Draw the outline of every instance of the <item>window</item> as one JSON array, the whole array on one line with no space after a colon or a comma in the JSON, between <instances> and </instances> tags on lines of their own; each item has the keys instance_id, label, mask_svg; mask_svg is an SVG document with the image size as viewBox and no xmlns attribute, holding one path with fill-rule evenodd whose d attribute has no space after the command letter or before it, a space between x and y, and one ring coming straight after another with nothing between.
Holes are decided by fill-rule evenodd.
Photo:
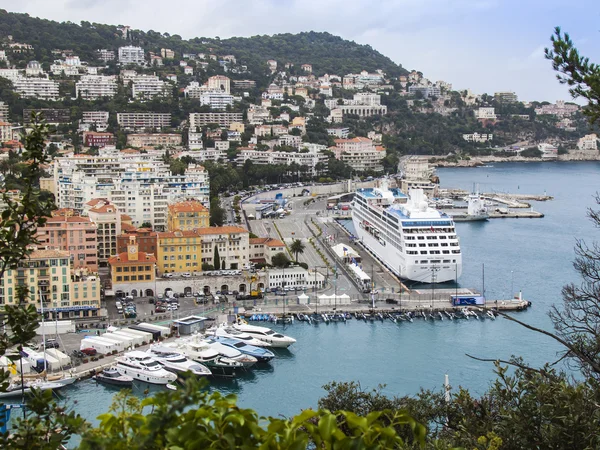
<instances>
[{"instance_id":1,"label":"window","mask_svg":"<svg viewBox=\"0 0 600 450\"><path fill-rule=\"evenodd\" d=\"M124 276L123 279L124 277L124 281L129 281L129 276Z\"/></svg>"},{"instance_id":2,"label":"window","mask_svg":"<svg viewBox=\"0 0 600 450\"><path fill-rule=\"evenodd\" d=\"M151 275L145 275L145 280L151 280Z\"/></svg>"}]
</instances>

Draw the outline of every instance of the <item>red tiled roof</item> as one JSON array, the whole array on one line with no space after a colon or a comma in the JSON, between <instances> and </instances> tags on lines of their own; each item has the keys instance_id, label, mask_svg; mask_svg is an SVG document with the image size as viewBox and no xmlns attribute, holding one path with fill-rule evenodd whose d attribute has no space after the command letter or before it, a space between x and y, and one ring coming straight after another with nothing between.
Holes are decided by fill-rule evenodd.
<instances>
[{"instance_id":1,"label":"red tiled roof","mask_svg":"<svg viewBox=\"0 0 600 450\"><path fill-rule=\"evenodd\" d=\"M130 261L129 258L128 252L124 252L119 254L108 259L108 262L111 266L125 264L153 263L155 264L156 260L155 255L143 252L138 252L138 259L134 261Z\"/></svg>"}]
</instances>

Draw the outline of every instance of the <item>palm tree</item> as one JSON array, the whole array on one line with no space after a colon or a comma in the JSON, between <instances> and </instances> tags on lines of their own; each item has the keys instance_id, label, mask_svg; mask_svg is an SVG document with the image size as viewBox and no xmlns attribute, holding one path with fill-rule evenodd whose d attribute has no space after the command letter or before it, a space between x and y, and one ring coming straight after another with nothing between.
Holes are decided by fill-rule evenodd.
<instances>
[{"instance_id":1,"label":"palm tree","mask_svg":"<svg viewBox=\"0 0 600 450\"><path fill-rule=\"evenodd\" d=\"M295 261L298 262L298 255L303 253L304 252L305 246L300 239L295 239L292 243L290 247L291 252L295 255Z\"/></svg>"}]
</instances>

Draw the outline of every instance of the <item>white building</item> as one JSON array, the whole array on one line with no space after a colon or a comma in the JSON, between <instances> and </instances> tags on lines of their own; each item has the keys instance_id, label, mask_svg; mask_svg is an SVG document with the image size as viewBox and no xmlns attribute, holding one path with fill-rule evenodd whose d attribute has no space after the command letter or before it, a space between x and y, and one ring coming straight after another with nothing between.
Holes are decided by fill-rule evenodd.
<instances>
[{"instance_id":1,"label":"white building","mask_svg":"<svg viewBox=\"0 0 600 450\"><path fill-rule=\"evenodd\" d=\"M538 151L539 149L542 153L542 158L547 159L556 159L558 155L558 148L554 145L547 143L540 143L538 146Z\"/></svg>"},{"instance_id":2,"label":"white building","mask_svg":"<svg viewBox=\"0 0 600 450\"><path fill-rule=\"evenodd\" d=\"M50 66L50 72L54 75L60 75L64 74L66 76L79 76L79 71L78 66L73 66L67 65L60 61L56 62Z\"/></svg>"},{"instance_id":3,"label":"white building","mask_svg":"<svg viewBox=\"0 0 600 450\"><path fill-rule=\"evenodd\" d=\"M242 164L247 160L251 160L253 164L266 165L291 165L293 162L299 165L308 167L312 175L317 175L317 164L321 163L324 170L327 166L328 157L321 151L326 150L326 146L315 144L304 144L309 151L308 153L292 152L282 152L270 150L268 151L260 151L247 148L239 149L236 159L238 164Z\"/></svg>"},{"instance_id":4,"label":"white building","mask_svg":"<svg viewBox=\"0 0 600 450\"><path fill-rule=\"evenodd\" d=\"M293 268L277 269L268 269L268 288L282 288L286 286L298 288L305 288L308 290L312 290L316 286L317 290L324 286L325 278L322 274L316 271L309 271L301 267L291 267Z\"/></svg>"},{"instance_id":5,"label":"white building","mask_svg":"<svg viewBox=\"0 0 600 450\"><path fill-rule=\"evenodd\" d=\"M59 86L58 82L44 78L37 78L33 77L27 78L23 77L19 77L15 80L13 80L13 90L23 97L42 98L40 99L55 100L59 98Z\"/></svg>"},{"instance_id":6,"label":"white building","mask_svg":"<svg viewBox=\"0 0 600 450\"><path fill-rule=\"evenodd\" d=\"M206 91L206 88L196 81L192 81L185 89L184 87L184 95L189 98L198 99L199 99L202 94L202 93Z\"/></svg>"},{"instance_id":7,"label":"white building","mask_svg":"<svg viewBox=\"0 0 600 450\"><path fill-rule=\"evenodd\" d=\"M470 142L481 143L485 142L490 141L493 139L493 134L482 134L475 132L474 133L468 134L463 134L462 136L465 141Z\"/></svg>"},{"instance_id":8,"label":"white building","mask_svg":"<svg viewBox=\"0 0 600 450\"><path fill-rule=\"evenodd\" d=\"M199 99L201 105L208 105L211 109L224 110L229 104L229 106L233 105L233 96L220 91L209 91L200 95Z\"/></svg>"},{"instance_id":9,"label":"white building","mask_svg":"<svg viewBox=\"0 0 600 450\"><path fill-rule=\"evenodd\" d=\"M191 129L197 129L205 125L213 123L223 126L229 127L232 123L239 123L243 122L243 113L218 112L213 112L209 113L189 113L189 125Z\"/></svg>"},{"instance_id":10,"label":"white building","mask_svg":"<svg viewBox=\"0 0 600 450\"><path fill-rule=\"evenodd\" d=\"M128 113L124 112L122 113L117 113L117 121L120 127L125 130L131 130L154 129L158 130L171 127L171 113L159 113L137 112Z\"/></svg>"},{"instance_id":11,"label":"white building","mask_svg":"<svg viewBox=\"0 0 600 450\"><path fill-rule=\"evenodd\" d=\"M224 269L240 269L248 264L250 251L249 244L249 230L236 226L224 226L222 227L216 227L200 228L195 231L202 236L202 263L214 265L215 248L218 248L218 253L220 261L220 267Z\"/></svg>"},{"instance_id":12,"label":"white building","mask_svg":"<svg viewBox=\"0 0 600 450\"><path fill-rule=\"evenodd\" d=\"M335 147L329 148L333 152L336 158L345 162L354 170L359 172L370 171L383 171L382 162L386 154L385 150L381 147L376 147L370 139L363 137L356 137L352 139L335 139Z\"/></svg>"},{"instance_id":13,"label":"white building","mask_svg":"<svg viewBox=\"0 0 600 450\"><path fill-rule=\"evenodd\" d=\"M479 120L496 120L497 117L495 113L495 108L491 107L479 107L475 112L475 117Z\"/></svg>"},{"instance_id":14,"label":"white building","mask_svg":"<svg viewBox=\"0 0 600 450\"><path fill-rule=\"evenodd\" d=\"M143 65L145 64L145 56L143 48L135 46L127 46L118 48L118 62L124 65L130 64Z\"/></svg>"},{"instance_id":15,"label":"white building","mask_svg":"<svg viewBox=\"0 0 600 450\"><path fill-rule=\"evenodd\" d=\"M100 156L78 155L74 157L58 157L53 162L53 172L57 206L61 208L71 208L79 212L85 210L85 204L95 198L109 199L122 213L131 216L133 225L138 226L145 222L150 222L155 230L165 230L167 223L167 205L172 202L193 198L199 200L208 208L209 204L209 177L207 171L201 166L190 165L183 175L172 175L167 164L163 162L161 152L142 154L123 154L118 152L111 154Z\"/></svg>"},{"instance_id":16,"label":"white building","mask_svg":"<svg viewBox=\"0 0 600 450\"><path fill-rule=\"evenodd\" d=\"M30 61L27 65L25 71L25 75L28 77L35 77L43 75L44 73L40 63L37 61Z\"/></svg>"},{"instance_id":17,"label":"white building","mask_svg":"<svg viewBox=\"0 0 600 450\"><path fill-rule=\"evenodd\" d=\"M117 91L116 76L88 75L80 77L82 78L75 84L76 90L76 97L80 97L85 100L94 100L100 98L113 98Z\"/></svg>"},{"instance_id":18,"label":"white building","mask_svg":"<svg viewBox=\"0 0 600 450\"><path fill-rule=\"evenodd\" d=\"M197 132L189 131L188 134L188 148L191 150L198 150L203 149L202 133L201 132Z\"/></svg>"},{"instance_id":19,"label":"white building","mask_svg":"<svg viewBox=\"0 0 600 450\"><path fill-rule=\"evenodd\" d=\"M20 76L20 71L17 69L6 69L2 68L1 70L0 68L0 77L2 77L10 80L13 81L17 80L21 75Z\"/></svg>"},{"instance_id":20,"label":"white building","mask_svg":"<svg viewBox=\"0 0 600 450\"><path fill-rule=\"evenodd\" d=\"M535 113L538 115L553 115L559 117L568 117L572 115L580 109L579 105L573 104L568 104L561 100L559 100L554 104L543 105L535 109Z\"/></svg>"},{"instance_id":21,"label":"white building","mask_svg":"<svg viewBox=\"0 0 600 450\"><path fill-rule=\"evenodd\" d=\"M82 114L82 118L81 123L88 125L94 125L98 131L103 131L107 129L108 125L109 115L109 111L84 111Z\"/></svg>"},{"instance_id":22,"label":"white building","mask_svg":"<svg viewBox=\"0 0 600 450\"><path fill-rule=\"evenodd\" d=\"M578 140L577 146L579 150L596 151L598 150L598 138L596 134L590 134L583 137Z\"/></svg>"},{"instance_id":23,"label":"white building","mask_svg":"<svg viewBox=\"0 0 600 450\"><path fill-rule=\"evenodd\" d=\"M97 52L98 56L98 60L99 59L105 62L110 61L115 59L115 52L111 50L103 49L98 49Z\"/></svg>"},{"instance_id":24,"label":"white building","mask_svg":"<svg viewBox=\"0 0 600 450\"><path fill-rule=\"evenodd\" d=\"M159 79L158 76L143 75L141 76L136 76L132 81L132 97L140 99L146 99L158 96L166 97L172 95L168 85L164 81Z\"/></svg>"}]
</instances>

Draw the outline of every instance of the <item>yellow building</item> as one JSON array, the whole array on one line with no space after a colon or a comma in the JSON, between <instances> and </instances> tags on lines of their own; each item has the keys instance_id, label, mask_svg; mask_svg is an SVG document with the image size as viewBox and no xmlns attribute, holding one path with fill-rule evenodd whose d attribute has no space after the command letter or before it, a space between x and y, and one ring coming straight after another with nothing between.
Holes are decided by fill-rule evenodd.
<instances>
[{"instance_id":1,"label":"yellow building","mask_svg":"<svg viewBox=\"0 0 600 450\"><path fill-rule=\"evenodd\" d=\"M154 255L150 253L140 252L135 236L131 236L129 244L127 247L127 252L123 252L108 259L108 263L110 268L113 289L122 288L127 290L131 290L133 286L139 286L140 283L147 285L154 283L155 279L155 269L156 259Z\"/></svg>"},{"instance_id":2,"label":"yellow building","mask_svg":"<svg viewBox=\"0 0 600 450\"><path fill-rule=\"evenodd\" d=\"M202 238L196 229L189 231L177 231L161 232L157 233L157 264L159 273L180 272L200 272L202 267Z\"/></svg>"},{"instance_id":3,"label":"yellow building","mask_svg":"<svg viewBox=\"0 0 600 450\"><path fill-rule=\"evenodd\" d=\"M73 276L69 252L58 250L34 250L27 259L22 261L16 269L7 269L0 281L0 310L4 309L4 305L13 305L18 302L16 290L18 285L26 285L29 289L28 303L34 303L39 313L43 309L39 299L44 300L43 311L53 317L60 319L70 319L96 317L100 315L100 281L97 274Z\"/></svg>"},{"instance_id":4,"label":"yellow building","mask_svg":"<svg viewBox=\"0 0 600 450\"><path fill-rule=\"evenodd\" d=\"M167 224L168 231L174 231L178 230L185 231L201 228L209 227L209 210L200 202L196 200L188 200L186 201L180 202L168 205Z\"/></svg>"},{"instance_id":5,"label":"yellow building","mask_svg":"<svg viewBox=\"0 0 600 450\"><path fill-rule=\"evenodd\" d=\"M245 131L245 127L244 123L238 122L232 122L229 126L229 130L231 131L235 131L240 133L244 133Z\"/></svg>"}]
</instances>

